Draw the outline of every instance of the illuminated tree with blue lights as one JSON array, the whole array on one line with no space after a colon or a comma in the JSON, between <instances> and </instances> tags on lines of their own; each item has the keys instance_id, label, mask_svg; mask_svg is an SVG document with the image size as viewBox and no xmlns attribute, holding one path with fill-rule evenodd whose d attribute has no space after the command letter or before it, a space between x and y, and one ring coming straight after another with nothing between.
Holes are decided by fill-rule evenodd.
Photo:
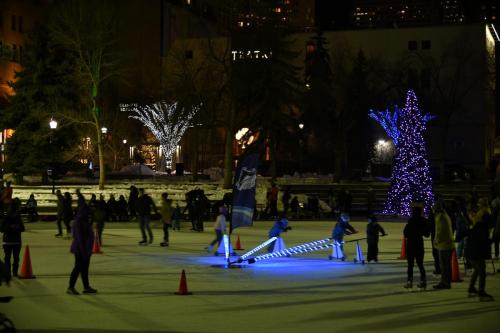
<instances>
[{"instance_id":1,"label":"illuminated tree with blue lights","mask_svg":"<svg viewBox=\"0 0 500 333\"><path fill-rule=\"evenodd\" d=\"M424 211L427 215L434 201L434 195L432 189L432 181L429 170L429 166L423 134L426 128L425 123L433 118L430 114L422 115L419 109L416 94L409 89L404 109L396 108L392 113L388 111L378 112L371 111L369 116L378 121L394 142L396 149L396 153L391 178L391 184L383 213L406 216L410 215L412 202L422 202L424 206Z\"/></svg>"}]
</instances>

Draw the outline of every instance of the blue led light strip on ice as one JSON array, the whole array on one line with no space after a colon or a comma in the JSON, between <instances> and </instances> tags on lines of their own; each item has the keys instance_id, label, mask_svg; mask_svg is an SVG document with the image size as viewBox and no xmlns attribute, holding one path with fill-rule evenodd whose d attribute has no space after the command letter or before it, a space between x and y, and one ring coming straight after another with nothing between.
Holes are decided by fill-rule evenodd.
<instances>
[{"instance_id":1,"label":"blue led light strip on ice","mask_svg":"<svg viewBox=\"0 0 500 333\"><path fill-rule=\"evenodd\" d=\"M274 257L278 257L308 252L307 249L318 246L318 245L326 243L331 241L331 237L326 239L320 240L300 245L282 250L258 256L253 259L257 260L261 260L270 258ZM331 247L333 245L329 245L323 248L325 248ZM322 248L317 248L319 249L317 250L322 249Z\"/></svg>"},{"instance_id":2,"label":"blue led light strip on ice","mask_svg":"<svg viewBox=\"0 0 500 333\"><path fill-rule=\"evenodd\" d=\"M323 244L325 245L320 245L312 246L305 248L298 249L294 248L291 248L280 251L270 253L254 257L252 261L250 263L263 260L296 254L311 252L331 248L335 245L333 244Z\"/></svg>"},{"instance_id":3,"label":"blue led light strip on ice","mask_svg":"<svg viewBox=\"0 0 500 333\"><path fill-rule=\"evenodd\" d=\"M229 258L229 239L227 235L223 235L223 239L224 245L225 257L227 261Z\"/></svg>"},{"instance_id":4,"label":"blue led light strip on ice","mask_svg":"<svg viewBox=\"0 0 500 333\"><path fill-rule=\"evenodd\" d=\"M240 256L239 260L243 261L254 253L265 247L277 239L277 237L273 237L267 240L263 243L251 250L241 256Z\"/></svg>"}]
</instances>

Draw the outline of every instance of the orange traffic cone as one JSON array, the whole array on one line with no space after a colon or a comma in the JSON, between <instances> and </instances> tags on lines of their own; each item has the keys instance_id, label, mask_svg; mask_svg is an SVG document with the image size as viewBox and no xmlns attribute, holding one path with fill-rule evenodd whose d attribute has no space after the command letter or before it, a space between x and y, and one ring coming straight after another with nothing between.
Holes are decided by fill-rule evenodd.
<instances>
[{"instance_id":1,"label":"orange traffic cone","mask_svg":"<svg viewBox=\"0 0 500 333\"><path fill-rule=\"evenodd\" d=\"M177 295L191 295L192 293L188 291L186 278L185 271L183 268L181 275L181 279L180 281L179 290L176 292L174 293Z\"/></svg>"},{"instance_id":2,"label":"orange traffic cone","mask_svg":"<svg viewBox=\"0 0 500 333\"><path fill-rule=\"evenodd\" d=\"M31 261L30 256L29 246L26 246L25 249L23 260L20 273L19 273L18 277L22 279L31 279L35 278L32 271Z\"/></svg>"},{"instance_id":3,"label":"orange traffic cone","mask_svg":"<svg viewBox=\"0 0 500 333\"><path fill-rule=\"evenodd\" d=\"M95 254L102 254L101 248L100 245L100 240L97 233L96 232L94 239L92 250L92 253Z\"/></svg>"},{"instance_id":4,"label":"orange traffic cone","mask_svg":"<svg viewBox=\"0 0 500 333\"><path fill-rule=\"evenodd\" d=\"M458 261L455 249L452 251L451 260L451 266L452 274L451 281L454 282L461 282L464 280L460 279L460 274Z\"/></svg>"},{"instance_id":5,"label":"orange traffic cone","mask_svg":"<svg viewBox=\"0 0 500 333\"><path fill-rule=\"evenodd\" d=\"M245 250L241 247L240 238L238 234L237 239L235 245L234 251L235 250Z\"/></svg>"},{"instance_id":6,"label":"orange traffic cone","mask_svg":"<svg viewBox=\"0 0 500 333\"><path fill-rule=\"evenodd\" d=\"M400 255L398 258L398 259L403 260L407 259L406 258L406 238L403 237L402 239L402 243Z\"/></svg>"}]
</instances>

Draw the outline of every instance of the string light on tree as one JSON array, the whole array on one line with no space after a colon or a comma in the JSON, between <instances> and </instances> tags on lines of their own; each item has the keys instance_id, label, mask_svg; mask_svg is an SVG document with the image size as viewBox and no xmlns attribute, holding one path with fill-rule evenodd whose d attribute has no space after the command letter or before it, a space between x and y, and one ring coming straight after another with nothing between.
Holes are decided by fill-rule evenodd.
<instances>
[{"instance_id":1,"label":"string light on tree","mask_svg":"<svg viewBox=\"0 0 500 333\"><path fill-rule=\"evenodd\" d=\"M189 108L178 107L178 103L169 103L161 101L151 105L139 106L135 106L129 109L134 114L128 117L141 121L153 134L159 142L164 156L167 168L171 168L171 164L172 156L177 146L186 130L189 126L192 119L199 109L199 106L193 106Z\"/></svg>"},{"instance_id":2,"label":"string light on tree","mask_svg":"<svg viewBox=\"0 0 500 333\"><path fill-rule=\"evenodd\" d=\"M410 89L407 94L406 103L403 109L396 108L392 115L389 111L381 112L370 111L370 116L378 121L396 145L396 153L391 178L391 184L384 210L384 214L391 214L409 216L411 212L411 203L416 202L424 202L424 213L428 214L434 201L434 195L432 189L432 180L430 176L429 166L423 134L426 128L425 124L434 117L429 114L422 115L419 109L416 94Z\"/></svg>"}]
</instances>

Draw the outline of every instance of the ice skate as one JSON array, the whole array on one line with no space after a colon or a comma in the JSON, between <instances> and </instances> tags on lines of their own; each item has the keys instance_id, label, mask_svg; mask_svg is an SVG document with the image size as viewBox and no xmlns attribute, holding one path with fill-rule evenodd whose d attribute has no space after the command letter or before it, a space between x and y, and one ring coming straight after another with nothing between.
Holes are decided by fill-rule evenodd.
<instances>
[{"instance_id":1,"label":"ice skate","mask_svg":"<svg viewBox=\"0 0 500 333\"><path fill-rule=\"evenodd\" d=\"M476 288L474 287L470 287L468 290L468 297L474 297L478 296L478 292Z\"/></svg>"},{"instance_id":2,"label":"ice skate","mask_svg":"<svg viewBox=\"0 0 500 333\"><path fill-rule=\"evenodd\" d=\"M89 287L83 290L84 295L85 294L93 294L97 293L97 290L91 287Z\"/></svg>"},{"instance_id":3,"label":"ice skate","mask_svg":"<svg viewBox=\"0 0 500 333\"><path fill-rule=\"evenodd\" d=\"M66 292L68 293L66 294L73 295L79 295L80 293L73 287L69 287Z\"/></svg>"},{"instance_id":4,"label":"ice skate","mask_svg":"<svg viewBox=\"0 0 500 333\"><path fill-rule=\"evenodd\" d=\"M159 244L161 245L159 246L166 247L170 244L167 242L163 242Z\"/></svg>"},{"instance_id":5,"label":"ice skate","mask_svg":"<svg viewBox=\"0 0 500 333\"><path fill-rule=\"evenodd\" d=\"M422 282L421 282L416 286L418 287L420 291L425 291L426 289L426 282L424 281Z\"/></svg>"},{"instance_id":6,"label":"ice skate","mask_svg":"<svg viewBox=\"0 0 500 333\"><path fill-rule=\"evenodd\" d=\"M494 301L494 298L490 295L485 292L480 292L479 294L478 292L479 299L481 302Z\"/></svg>"}]
</instances>

